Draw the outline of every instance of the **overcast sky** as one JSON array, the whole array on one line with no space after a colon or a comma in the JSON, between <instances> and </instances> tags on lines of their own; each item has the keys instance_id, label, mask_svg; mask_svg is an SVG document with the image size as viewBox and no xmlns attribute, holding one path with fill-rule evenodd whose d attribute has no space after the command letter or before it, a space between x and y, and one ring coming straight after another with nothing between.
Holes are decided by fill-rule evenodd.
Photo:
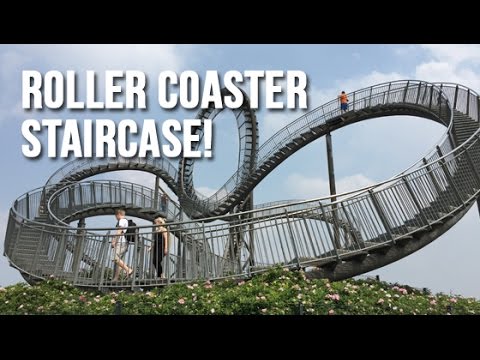
<instances>
[{"instance_id":1,"label":"overcast sky","mask_svg":"<svg viewBox=\"0 0 480 360\"><path fill-rule=\"evenodd\" d=\"M351 91L382 82L399 79L457 82L480 91L480 45L287 45L198 45L194 46L112 45L37 45L9 46L1 45L0 50L0 151L3 169L0 191L0 250L3 254L3 240L9 208L15 199L26 191L43 185L51 173L62 165L64 161L47 159L27 160L21 153L22 138L20 130L22 120L34 116L47 117L52 115L45 113L26 114L21 110L21 71L25 69L51 70L83 70L129 69L146 71L153 84L159 71L166 70L180 71L190 69L201 73L207 70L302 70L307 73L309 81L309 108L314 108L335 97L340 90ZM432 147L445 131L440 125L423 119L408 117L390 117L358 123L333 133L333 141L338 192L350 190L389 178L422 157L424 153ZM480 221L478 210L475 206L456 226L432 244L408 257L371 273L380 275L382 279L480 298L480 263L477 258L480 253L479 231ZM255 190L256 204L283 199L318 197L329 193L324 139L319 139L293 155L264 180ZM234 117L225 112L214 124L214 159L196 162L195 183L199 190L208 195L224 183L236 168L238 141ZM155 105L146 112L135 111L126 113L111 112L101 113L101 117L117 121L126 117L140 121L150 117L163 121L168 118L182 119L194 117L195 113L180 109L168 112L162 111ZM279 129L296 118L298 111L270 112L261 109L258 113L261 143ZM0 257L0 286L22 281L18 272L9 267L5 257ZM122 179L153 186L153 176L135 172L108 173L108 178ZM96 118L98 114L62 111L54 116L65 118ZM99 220L87 220L87 225L102 222L106 226L111 226L115 220L103 218Z\"/></svg>"}]
</instances>

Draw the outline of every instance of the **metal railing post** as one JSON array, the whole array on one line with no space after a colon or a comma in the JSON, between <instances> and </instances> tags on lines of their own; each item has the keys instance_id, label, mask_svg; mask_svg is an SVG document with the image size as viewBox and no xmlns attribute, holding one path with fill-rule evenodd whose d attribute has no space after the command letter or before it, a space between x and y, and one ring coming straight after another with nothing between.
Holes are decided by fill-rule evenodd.
<instances>
[{"instance_id":1,"label":"metal railing post","mask_svg":"<svg viewBox=\"0 0 480 360\"><path fill-rule=\"evenodd\" d=\"M154 194L154 202L153 207L154 209L158 209L158 205L159 191L159 185L160 187L159 179L161 179L157 176L155 177Z\"/></svg>"},{"instance_id":2,"label":"metal railing post","mask_svg":"<svg viewBox=\"0 0 480 360\"><path fill-rule=\"evenodd\" d=\"M442 158L443 154L439 146L436 146L437 152L440 158L439 162L445 175L447 178L449 184L453 190L453 192L457 200L463 205L464 205L464 203L455 185L452 177L451 174L446 165L445 159Z\"/></svg>"},{"instance_id":3,"label":"metal railing post","mask_svg":"<svg viewBox=\"0 0 480 360\"><path fill-rule=\"evenodd\" d=\"M91 187L90 191L91 191L93 203L96 205L97 204L96 197L95 185L93 181L91 182L90 183Z\"/></svg>"},{"instance_id":4,"label":"metal railing post","mask_svg":"<svg viewBox=\"0 0 480 360\"><path fill-rule=\"evenodd\" d=\"M133 245L134 247L133 251L134 250L132 262L132 266L133 272L131 278L131 290L134 290L137 273L138 253L138 228L136 234L134 237L134 241ZM127 246L131 246L129 245L127 240Z\"/></svg>"},{"instance_id":5,"label":"metal railing post","mask_svg":"<svg viewBox=\"0 0 480 360\"><path fill-rule=\"evenodd\" d=\"M287 225L289 232L289 234L292 245L293 250L297 265L297 268L300 269L301 267L300 265L300 261L297 249L293 232L291 226L290 220L289 218L287 209L284 209L285 216L287 221Z\"/></svg>"},{"instance_id":6,"label":"metal railing post","mask_svg":"<svg viewBox=\"0 0 480 360\"><path fill-rule=\"evenodd\" d=\"M330 224L328 223L325 210L321 202L319 202L319 204L321 211L323 215L323 220L326 225L334 250L335 255L337 259L337 261L340 261L339 253L338 250L336 240L330 228Z\"/></svg>"},{"instance_id":7,"label":"metal railing post","mask_svg":"<svg viewBox=\"0 0 480 360\"><path fill-rule=\"evenodd\" d=\"M314 256L319 256L315 248L313 240L311 235L310 230L308 226L307 220L303 217L304 226L306 230L307 236L313 251Z\"/></svg>"},{"instance_id":8,"label":"metal railing post","mask_svg":"<svg viewBox=\"0 0 480 360\"><path fill-rule=\"evenodd\" d=\"M11 254L11 260L14 260L16 255L17 247L19 243L21 236L21 234L24 228L24 225L23 220L22 220L19 225L19 227L15 241L13 245L13 248ZM10 212L10 216L12 216L11 214ZM3 250L6 251L6 249Z\"/></svg>"},{"instance_id":9,"label":"metal railing post","mask_svg":"<svg viewBox=\"0 0 480 360\"><path fill-rule=\"evenodd\" d=\"M192 278L195 279L198 277L197 260L197 250L196 246L197 242L192 240L194 240L192 235L192 239L190 240L191 253L192 265Z\"/></svg>"},{"instance_id":10,"label":"metal railing post","mask_svg":"<svg viewBox=\"0 0 480 360\"><path fill-rule=\"evenodd\" d=\"M477 99L477 122L480 122L480 96L478 96Z\"/></svg>"},{"instance_id":11,"label":"metal railing post","mask_svg":"<svg viewBox=\"0 0 480 360\"><path fill-rule=\"evenodd\" d=\"M203 238L202 238L204 257L204 268L205 266L204 277L208 280L209 278L209 269L208 265L207 248L207 243L206 239L205 226L204 222L202 222L202 234Z\"/></svg>"},{"instance_id":12,"label":"metal railing post","mask_svg":"<svg viewBox=\"0 0 480 360\"><path fill-rule=\"evenodd\" d=\"M405 103L407 94L409 87L409 82L408 80L404 91L403 96L402 102Z\"/></svg>"},{"instance_id":13,"label":"metal railing post","mask_svg":"<svg viewBox=\"0 0 480 360\"><path fill-rule=\"evenodd\" d=\"M467 97L466 110L466 114L468 117L470 113L469 109L470 101L470 89L468 89L467 92Z\"/></svg>"},{"instance_id":14,"label":"metal railing post","mask_svg":"<svg viewBox=\"0 0 480 360\"><path fill-rule=\"evenodd\" d=\"M420 96L421 88L422 83L420 81L418 87L417 91L416 104L418 104Z\"/></svg>"},{"instance_id":15,"label":"metal railing post","mask_svg":"<svg viewBox=\"0 0 480 360\"><path fill-rule=\"evenodd\" d=\"M431 179L434 186L437 192L437 194L440 194L442 192L441 188L433 174L430 166L425 158L423 158L422 161L425 166L426 169L428 174Z\"/></svg>"},{"instance_id":16,"label":"metal railing post","mask_svg":"<svg viewBox=\"0 0 480 360\"><path fill-rule=\"evenodd\" d=\"M167 228L167 242L168 242L166 258L165 262L166 264L166 270L167 284L168 286L171 282L170 277L170 246L171 248L170 239L170 230L171 229Z\"/></svg>"},{"instance_id":17,"label":"metal railing post","mask_svg":"<svg viewBox=\"0 0 480 360\"><path fill-rule=\"evenodd\" d=\"M26 215L27 219L30 219L30 201L29 194L27 191L26 195L25 200L26 198Z\"/></svg>"},{"instance_id":18,"label":"metal railing post","mask_svg":"<svg viewBox=\"0 0 480 360\"><path fill-rule=\"evenodd\" d=\"M423 212L422 213L422 208L410 184L406 178L402 176L402 180L406 188L408 193L414 204L421 218L424 222L424 223L430 227L432 227L431 226L427 218Z\"/></svg>"},{"instance_id":19,"label":"metal railing post","mask_svg":"<svg viewBox=\"0 0 480 360\"><path fill-rule=\"evenodd\" d=\"M118 186L119 200L119 204L123 205L122 204L122 189L119 181Z\"/></svg>"},{"instance_id":20,"label":"metal railing post","mask_svg":"<svg viewBox=\"0 0 480 360\"><path fill-rule=\"evenodd\" d=\"M279 240L280 246L282 253L284 261L285 262L287 261L287 257L283 244L281 240L282 238L278 223L277 218L274 219L275 223L275 227L277 230L277 232Z\"/></svg>"},{"instance_id":21,"label":"metal railing post","mask_svg":"<svg viewBox=\"0 0 480 360\"><path fill-rule=\"evenodd\" d=\"M105 263L105 256L108 252L109 237L110 233L109 231L107 234L108 235L104 235L101 247L100 254L99 258L97 262L97 267L99 272L98 289L101 289L104 280L105 272L106 269L104 265Z\"/></svg>"},{"instance_id":22,"label":"metal railing post","mask_svg":"<svg viewBox=\"0 0 480 360\"><path fill-rule=\"evenodd\" d=\"M38 264L38 259L40 252L41 246L43 241L45 226L43 226L39 235L34 257L32 263L31 272L36 272L36 268Z\"/></svg>"},{"instance_id":23,"label":"metal railing post","mask_svg":"<svg viewBox=\"0 0 480 360\"><path fill-rule=\"evenodd\" d=\"M349 226L349 230L352 236L354 241L360 248L364 248L364 246L363 242L359 241L362 240L357 238L357 234L355 234L355 227L348 214L343 203L340 203L340 208L342 209Z\"/></svg>"},{"instance_id":24,"label":"metal railing post","mask_svg":"<svg viewBox=\"0 0 480 360\"><path fill-rule=\"evenodd\" d=\"M81 183L79 183L78 190L79 188L79 192L80 204L81 205L83 206L84 202L83 201L83 187Z\"/></svg>"},{"instance_id":25,"label":"metal railing post","mask_svg":"<svg viewBox=\"0 0 480 360\"><path fill-rule=\"evenodd\" d=\"M433 95L433 85L431 85L430 88L430 94L429 105L429 109L433 108L432 107Z\"/></svg>"},{"instance_id":26,"label":"metal railing post","mask_svg":"<svg viewBox=\"0 0 480 360\"><path fill-rule=\"evenodd\" d=\"M66 236L67 230L65 229L62 233L60 240L57 247L57 250L55 254L55 258L54 273L52 273L56 276L58 272L58 267L59 269L61 262L65 259L66 253L65 255L66 240ZM63 266L62 269L63 271Z\"/></svg>"},{"instance_id":27,"label":"metal railing post","mask_svg":"<svg viewBox=\"0 0 480 360\"><path fill-rule=\"evenodd\" d=\"M456 110L458 95L458 89L459 89L458 85L456 85L455 90L454 96L453 109Z\"/></svg>"},{"instance_id":28,"label":"metal railing post","mask_svg":"<svg viewBox=\"0 0 480 360\"><path fill-rule=\"evenodd\" d=\"M380 220L382 224L385 229L386 234L387 234L395 245L396 242L392 233L390 223L389 225L388 220L377 198L375 193L370 189L368 192L372 201L373 205L379 216Z\"/></svg>"},{"instance_id":29,"label":"metal railing post","mask_svg":"<svg viewBox=\"0 0 480 360\"><path fill-rule=\"evenodd\" d=\"M83 230L82 233L78 235L75 236L77 236L77 240L75 246L75 252L73 262L73 281L74 285L77 284L80 268L83 256L85 233Z\"/></svg>"},{"instance_id":30,"label":"metal railing post","mask_svg":"<svg viewBox=\"0 0 480 360\"><path fill-rule=\"evenodd\" d=\"M464 148L464 152L465 156L470 168L471 168L472 172L478 186L480 186L480 177L476 170L474 166L474 164L468 152L468 150L465 146Z\"/></svg>"}]
</instances>

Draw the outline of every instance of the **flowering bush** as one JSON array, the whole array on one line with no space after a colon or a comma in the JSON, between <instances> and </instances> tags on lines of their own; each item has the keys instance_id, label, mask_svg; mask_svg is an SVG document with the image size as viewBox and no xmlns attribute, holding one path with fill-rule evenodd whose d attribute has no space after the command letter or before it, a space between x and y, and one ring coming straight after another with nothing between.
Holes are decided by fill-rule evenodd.
<instances>
[{"instance_id":1,"label":"flowering bush","mask_svg":"<svg viewBox=\"0 0 480 360\"><path fill-rule=\"evenodd\" d=\"M393 285L373 280L349 280L334 282L307 279L304 273L275 268L264 274L256 276L249 280L228 280L219 282L199 281L194 283L172 285L166 288L148 289L143 292L120 291L103 293L74 287L65 282L51 279L34 286L23 284L0 288L0 314L114 314L121 304L122 314L255 314L279 314L284 315L295 314L318 315L369 314L445 314L450 311L454 314L480 314L480 302L474 299L441 294L432 296L426 290L421 291L407 286Z\"/></svg>"}]
</instances>

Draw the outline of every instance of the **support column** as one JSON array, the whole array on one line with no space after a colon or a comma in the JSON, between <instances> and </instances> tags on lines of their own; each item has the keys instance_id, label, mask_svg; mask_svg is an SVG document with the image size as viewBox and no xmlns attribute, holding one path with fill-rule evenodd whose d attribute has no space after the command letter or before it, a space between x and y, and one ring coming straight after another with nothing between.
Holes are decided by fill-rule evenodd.
<instances>
[{"instance_id":1,"label":"support column","mask_svg":"<svg viewBox=\"0 0 480 360\"><path fill-rule=\"evenodd\" d=\"M332 202L336 201L336 197L333 196L336 195L336 191L335 176L334 171L333 152L331 134L329 131L326 135L326 145L327 155L328 169L329 179L330 195L332 195Z\"/></svg>"},{"instance_id":2,"label":"support column","mask_svg":"<svg viewBox=\"0 0 480 360\"><path fill-rule=\"evenodd\" d=\"M329 131L326 135L326 142L327 160L328 166L329 184L331 199L332 202L335 202L337 200L336 196L336 188L334 168L333 153L333 148L332 143L331 134ZM335 242L339 248L341 247L340 238L340 233L338 227L339 222L337 212L337 206L335 203L332 207L332 215L334 234L334 238Z\"/></svg>"}]
</instances>

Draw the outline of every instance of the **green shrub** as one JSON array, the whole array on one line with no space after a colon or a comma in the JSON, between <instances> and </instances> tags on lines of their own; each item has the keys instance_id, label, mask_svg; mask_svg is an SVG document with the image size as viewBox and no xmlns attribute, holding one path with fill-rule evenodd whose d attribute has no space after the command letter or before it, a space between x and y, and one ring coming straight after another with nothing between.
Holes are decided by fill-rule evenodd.
<instances>
[{"instance_id":1,"label":"green shrub","mask_svg":"<svg viewBox=\"0 0 480 360\"><path fill-rule=\"evenodd\" d=\"M33 286L19 284L0 289L0 314L114 314L117 302L121 304L121 314L229 314L241 315L254 314L277 314L286 315L302 313L306 315L349 314L447 314L447 309L451 309L453 314L480 314L480 302L474 299L442 294L432 295L427 292L410 287L371 280L348 280L336 282L330 282L326 280L308 280L303 272L275 268L268 272L254 277L248 281L228 280L212 283L203 281L187 284L178 284L167 287L136 292L124 291L103 293L74 287L68 283L56 280L48 280Z\"/></svg>"}]
</instances>

